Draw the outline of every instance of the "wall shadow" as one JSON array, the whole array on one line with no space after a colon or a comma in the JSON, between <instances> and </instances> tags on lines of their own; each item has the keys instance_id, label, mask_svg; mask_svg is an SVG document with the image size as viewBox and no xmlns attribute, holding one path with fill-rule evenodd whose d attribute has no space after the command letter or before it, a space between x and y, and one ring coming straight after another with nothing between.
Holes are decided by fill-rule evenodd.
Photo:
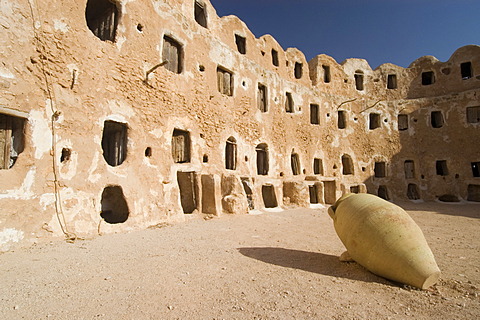
<instances>
[{"instance_id":1,"label":"wall shadow","mask_svg":"<svg viewBox=\"0 0 480 320\"><path fill-rule=\"evenodd\" d=\"M394 286L394 283L375 275L356 263L340 262L339 257L327 254L275 247L246 247L237 249L242 255L270 264L288 268L297 269L305 271L329 276L342 278L359 281L379 283Z\"/></svg>"}]
</instances>

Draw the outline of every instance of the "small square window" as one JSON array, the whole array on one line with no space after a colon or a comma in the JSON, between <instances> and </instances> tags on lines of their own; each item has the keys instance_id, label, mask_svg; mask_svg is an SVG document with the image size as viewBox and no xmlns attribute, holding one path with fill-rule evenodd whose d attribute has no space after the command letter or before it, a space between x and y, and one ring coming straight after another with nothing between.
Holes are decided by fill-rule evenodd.
<instances>
[{"instance_id":1,"label":"small square window","mask_svg":"<svg viewBox=\"0 0 480 320\"><path fill-rule=\"evenodd\" d=\"M434 83L435 83L435 75L433 71L429 71L427 72L423 72L422 75L422 85L430 85Z\"/></svg>"}]
</instances>

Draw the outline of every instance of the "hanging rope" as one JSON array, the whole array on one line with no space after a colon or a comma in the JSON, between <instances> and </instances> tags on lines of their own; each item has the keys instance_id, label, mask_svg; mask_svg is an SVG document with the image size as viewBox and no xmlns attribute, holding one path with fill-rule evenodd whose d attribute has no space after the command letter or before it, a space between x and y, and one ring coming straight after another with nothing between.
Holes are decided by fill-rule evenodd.
<instances>
[{"instance_id":1,"label":"hanging rope","mask_svg":"<svg viewBox=\"0 0 480 320\"><path fill-rule=\"evenodd\" d=\"M50 107L52 113L51 120L52 136L51 140L52 148L52 167L54 178L55 211L61 229L65 236L67 242L73 242L78 238L74 232L69 232L63 210L61 198L61 192L58 177L57 152L56 151L56 122L61 113L55 106L55 99L47 70L45 50L41 36L43 36L43 24L40 25L40 35L37 31L35 25L35 16L40 16L39 13L35 14L33 5L31 1L35 1L35 7L37 7L36 0L28 0L31 13L33 30L35 41L36 51L40 53L40 63Z\"/></svg>"}]
</instances>

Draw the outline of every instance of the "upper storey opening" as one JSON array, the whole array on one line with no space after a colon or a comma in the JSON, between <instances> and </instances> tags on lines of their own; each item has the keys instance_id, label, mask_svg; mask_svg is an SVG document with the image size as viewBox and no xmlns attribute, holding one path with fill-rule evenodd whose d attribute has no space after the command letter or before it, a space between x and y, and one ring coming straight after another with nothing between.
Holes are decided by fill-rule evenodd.
<instances>
[{"instance_id":1,"label":"upper storey opening","mask_svg":"<svg viewBox=\"0 0 480 320\"><path fill-rule=\"evenodd\" d=\"M86 8L86 19L87 25L94 35L103 41L108 41L115 42L116 34L120 12L117 2L109 0L88 0Z\"/></svg>"},{"instance_id":2,"label":"upper storey opening","mask_svg":"<svg viewBox=\"0 0 480 320\"><path fill-rule=\"evenodd\" d=\"M207 28L207 12L205 3L204 3L200 1L195 1L194 10L194 15L196 22L200 25L205 28Z\"/></svg>"}]
</instances>

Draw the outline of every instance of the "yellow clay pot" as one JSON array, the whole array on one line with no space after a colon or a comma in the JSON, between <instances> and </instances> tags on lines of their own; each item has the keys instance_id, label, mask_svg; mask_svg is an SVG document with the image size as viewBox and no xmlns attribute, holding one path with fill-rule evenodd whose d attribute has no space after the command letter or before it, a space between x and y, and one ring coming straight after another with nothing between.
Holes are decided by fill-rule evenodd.
<instances>
[{"instance_id":1,"label":"yellow clay pot","mask_svg":"<svg viewBox=\"0 0 480 320\"><path fill-rule=\"evenodd\" d=\"M421 230L409 215L401 208L376 196L368 194L347 194L339 199L328 211L334 223L335 230L343 243L352 259L373 273L388 279L423 289L427 288L436 283L440 276L439 268Z\"/></svg>"}]
</instances>

